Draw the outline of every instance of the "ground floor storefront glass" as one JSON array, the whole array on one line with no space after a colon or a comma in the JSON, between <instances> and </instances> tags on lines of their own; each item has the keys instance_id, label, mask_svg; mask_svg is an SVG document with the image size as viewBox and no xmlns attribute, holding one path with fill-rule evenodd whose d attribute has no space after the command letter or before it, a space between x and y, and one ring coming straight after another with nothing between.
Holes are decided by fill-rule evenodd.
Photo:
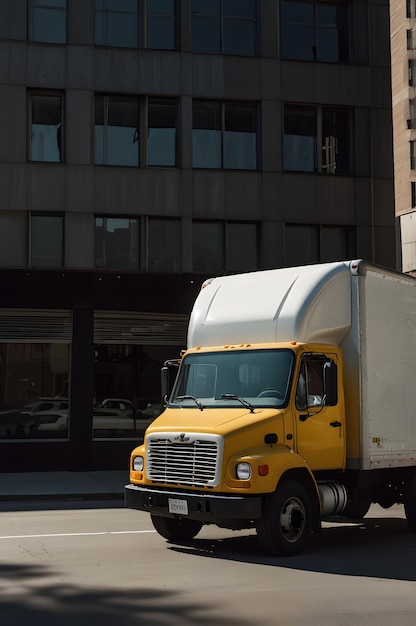
<instances>
[{"instance_id":1,"label":"ground floor storefront glass","mask_svg":"<svg viewBox=\"0 0 416 626\"><path fill-rule=\"evenodd\" d=\"M0 438L35 439L52 437L62 439L68 438L68 391L69 345L57 343L0 343Z\"/></svg>"},{"instance_id":2,"label":"ground floor storefront glass","mask_svg":"<svg viewBox=\"0 0 416 626\"><path fill-rule=\"evenodd\" d=\"M170 347L154 345L94 345L94 377L95 385L93 419L93 439L130 437L142 439L146 428L162 411L160 383L161 367L166 359L179 356L180 347Z\"/></svg>"}]
</instances>

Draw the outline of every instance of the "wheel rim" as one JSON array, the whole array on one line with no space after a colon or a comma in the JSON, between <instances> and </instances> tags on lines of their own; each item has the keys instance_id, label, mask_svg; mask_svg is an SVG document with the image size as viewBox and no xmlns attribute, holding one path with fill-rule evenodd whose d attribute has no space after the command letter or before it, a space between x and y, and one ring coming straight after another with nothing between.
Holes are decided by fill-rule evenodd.
<instances>
[{"instance_id":1,"label":"wheel rim","mask_svg":"<svg viewBox=\"0 0 416 626\"><path fill-rule=\"evenodd\" d=\"M285 539L287 541L292 543L297 541L301 536L305 528L306 518L305 508L301 500L295 497L289 497L282 507L280 515L280 526L282 535Z\"/></svg>"}]
</instances>

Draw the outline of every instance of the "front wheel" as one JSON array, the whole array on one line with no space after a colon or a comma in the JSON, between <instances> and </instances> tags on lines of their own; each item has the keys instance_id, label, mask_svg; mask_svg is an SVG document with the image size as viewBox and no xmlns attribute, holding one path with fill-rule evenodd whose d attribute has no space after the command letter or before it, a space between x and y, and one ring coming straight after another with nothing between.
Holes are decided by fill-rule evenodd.
<instances>
[{"instance_id":1,"label":"front wheel","mask_svg":"<svg viewBox=\"0 0 416 626\"><path fill-rule=\"evenodd\" d=\"M151 514L151 519L155 529L161 536L170 541L188 541L194 538L202 528L202 523L197 521L181 518L169 518Z\"/></svg>"},{"instance_id":2,"label":"front wheel","mask_svg":"<svg viewBox=\"0 0 416 626\"><path fill-rule=\"evenodd\" d=\"M257 536L260 544L268 553L280 556L290 556L298 554L305 546L310 537L312 526L312 505L307 491L302 484L291 480L284 480L278 486L275 492L270 496L265 505L262 516L257 525Z\"/></svg>"}]
</instances>

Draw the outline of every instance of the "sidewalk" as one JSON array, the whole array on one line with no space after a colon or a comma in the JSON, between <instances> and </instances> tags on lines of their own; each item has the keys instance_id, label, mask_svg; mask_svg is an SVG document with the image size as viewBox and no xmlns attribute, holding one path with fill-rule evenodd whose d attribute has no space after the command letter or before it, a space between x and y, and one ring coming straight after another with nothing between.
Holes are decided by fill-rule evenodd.
<instances>
[{"instance_id":1,"label":"sidewalk","mask_svg":"<svg viewBox=\"0 0 416 626\"><path fill-rule=\"evenodd\" d=\"M128 472L123 470L109 471L74 472L65 471L45 472L0 473L0 501L33 500L91 499L122 499L124 495L124 487L129 481Z\"/></svg>"}]
</instances>

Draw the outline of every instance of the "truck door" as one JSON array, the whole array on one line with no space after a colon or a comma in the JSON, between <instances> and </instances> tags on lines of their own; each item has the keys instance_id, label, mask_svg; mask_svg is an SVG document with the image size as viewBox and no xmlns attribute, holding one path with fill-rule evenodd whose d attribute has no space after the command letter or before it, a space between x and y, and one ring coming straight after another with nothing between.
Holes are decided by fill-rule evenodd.
<instances>
[{"instance_id":1,"label":"truck door","mask_svg":"<svg viewBox=\"0 0 416 626\"><path fill-rule=\"evenodd\" d=\"M345 430L344 417L341 413L338 395L338 372L336 355L308 353L303 355L296 388L295 407L295 415L297 438L297 451L307 462L311 469L316 470L343 468L345 464Z\"/></svg>"}]
</instances>

